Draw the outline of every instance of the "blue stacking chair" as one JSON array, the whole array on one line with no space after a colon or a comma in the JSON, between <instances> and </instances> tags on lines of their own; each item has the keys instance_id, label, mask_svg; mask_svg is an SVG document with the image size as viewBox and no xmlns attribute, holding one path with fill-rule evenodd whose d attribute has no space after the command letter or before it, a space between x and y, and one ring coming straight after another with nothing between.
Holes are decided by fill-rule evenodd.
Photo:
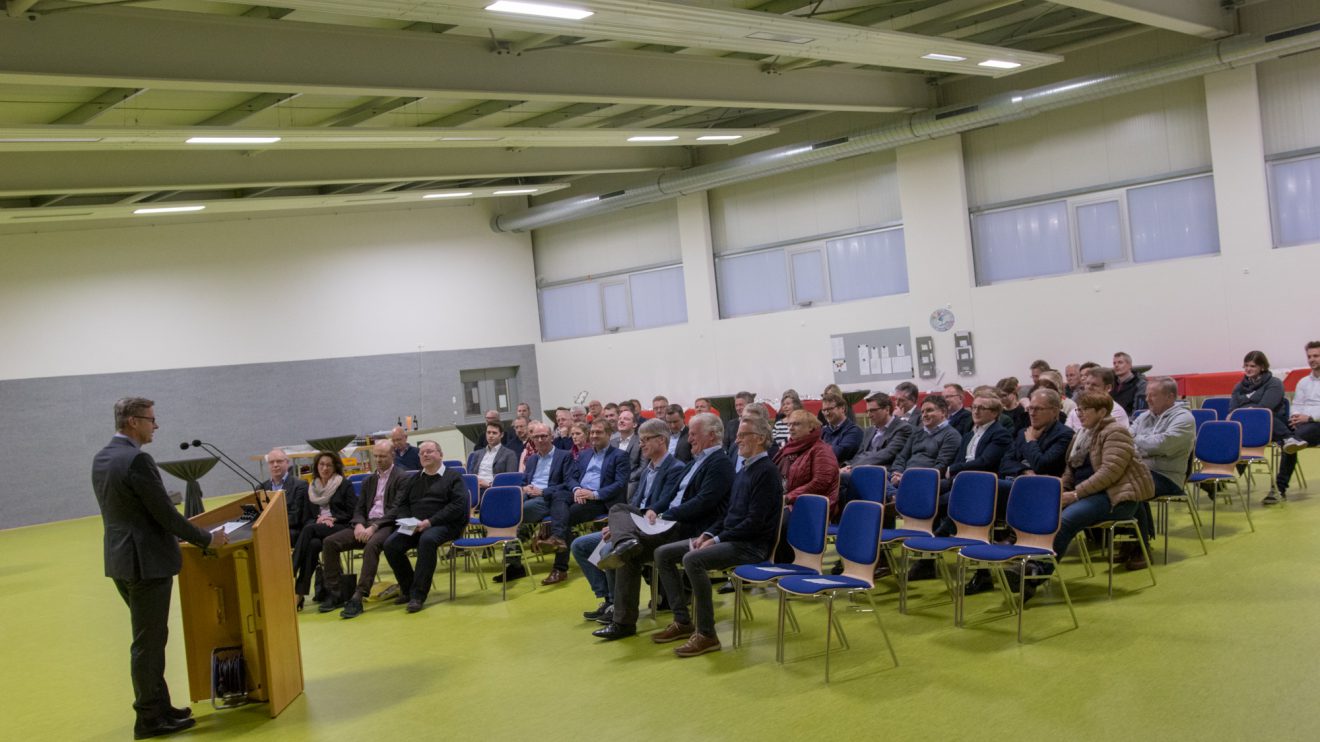
<instances>
[{"instance_id":1,"label":"blue stacking chair","mask_svg":"<svg viewBox=\"0 0 1320 742\"><path fill-rule=\"evenodd\" d=\"M845 506L835 547L844 565L843 573L837 576L819 575L791 575L780 579L777 584L780 599L777 640L777 659L781 664L784 660L784 624L789 599L825 599L827 607L825 669L825 681L829 682L830 657L833 641L832 630L837 630L842 648L849 648L846 635L834 612L834 600L841 595L849 596L859 594L865 597L876 620L895 666L899 663L871 594L874 587L874 572L881 555L879 539L883 512L883 504L867 501L854 501Z\"/></svg>"},{"instance_id":2,"label":"blue stacking chair","mask_svg":"<svg viewBox=\"0 0 1320 742\"><path fill-rule=\"evenodd\" d=\"M1202 409L1210 409L1216 412L1218 420L1224 420L1228 419L1231 402L1231 397L1208 397L1203 399L1201 405Z\"/></svg>"},{"instance_id":3,"label":"blue stacking chair","mask_svg":"<svg viewBox=\"0 0 1320 742\"><path fill-rule=\"evenodd\" d=\"M1215 421L1220 419L1216 410L1207 408L1190 409L1190 411L1194 418L1196 423L1196 430L1199 432L1201 426L1206 422Z\"/></svg>"},{"instance_id":4,"label":"blue stacking chair","mask_svg":"<svg viewBox=\"0 0 1320 742\"><path fill-rule=\"evenodd\" d=\"M463 461L459 460L443 460L443 466L446 468L455 468L464 469L465 465Z\"/></svg>"},{"instance_id":5,"label":"blue stacking chair","mask_svg":"<svg viewBox=\"0 0 1320 742\"><path fill-rule=\"evenodd\" d=\"M826 541L829 501L825 496L804 494L798 497L788 518L787 540L795 556L791 563L773 563L774 549L770 554L771 559L758 564L739 565L733 569L731 576L735 589L735 613L733 635L733 644L736 648L741 643L742 617L745 610L748 620L752 618L750 609L743 596L744 585L763 585L774 582L783 577L796 574L815 575L821 573Z\"/></svg>"},{"instance_id":6,"label":"blue stacking chair","mask_svg":"<svg viewBox=\"0 0 1320 742\"><path fill-rule=\"evenodd\" d=\"M349 476L349 480L354 490L355 495L359 498L361 497L362 484L368 474L363 473L359 474L354 474Z\"/></svg>"},{"instance_id":7,"label":"blue stacking chair","mask_svg":"<svg viewBox=\"0 0 1320 742\"><path fill-rule=\"evenodd\" d=\"M1065 582L1058 568L1057 556L1053 549L1053 541L1061 523L1062 484L1059 478L1029 474L1015 479L1011 488L1007 505L1006 521L1017 537L1014 544L980 544L962 547L959 552L959 573L964 575L968 567L985 565L1000 573L1002 579L1004 567L1016 565L1019 579L1017 601L1011 602L1018 615L1017 640L1022 643L1022 624L1025 605L1025 585L1027 579L1048 580L1057 576L1075 629L1079 627ZM1026 564L1028 560L1043 560L1054 567L1049 575L1027 575Z\"/></svg>"},{"instance_id":8,"label":"blue stacking chair","mask_svg":"<svg viewBox=\"0 0 1320 742\"><path fill-rule=\"evenodd\" d=\"M466 474L467 472L465 467L459 464L451 465L446 463L445 465L446 470L452 470L461 475Z\"/></svg>"},{"instance_id":9,"label":"blue stacking chair","mask_svg":"<svg viewBox=\"0 0 1320 742\"><path fill-rule=\"evenodd\" d=\"M492 482L492 486L522 486L524 481L524 474L521 472L507 472L503 473L495 474L494 478Z\"/></svg>"},{"instance_id":10,"label":"blue stacking chair","mask_svg":"<svg viewBox=\"0 0 1320 742\"><path fill-rule=\"evenodd\" d=\"M465 472L462 476L469 495L470 517L469 522L469 526L479 526L479 519L475 517L480 504L480 500L478 479L475 474L466 474Z\"/></svg>"},{"instance_id":11,"label":"blue stacking chair","mask_svg":"<svg viewBox=\"0 0 1320 742\"><path fill-rule=\"evenodd\" d=\"M853 499L883 503L885 501L887 486L889 479L886 467L871 465L864 465L851 468L851 485L857 496ZM837 534L838 524L829 524L828 529L828 535L832 540Z\"/></svg>"},{"instance_id":12,"label":"blue stacking chair","mask_svg":"<svg viewBox=\"0 0 1320 742\"><path fill-rule=\"evenodd\" d=\"M938 503L939 471L927 468L914 468L905 471L898 487L895 499L895 507L899 516L903 518L903 528L883 529L880 537L884 555L897 579L900 589L900 612L906 612L906 560L897 564L891 551L908 538L933 536L934 522L937 512Z\"/></svg>"},{"instance_id":13,"label":"blue stacking chair","mask_svg":"<svg viewBox=\"0 0 1320 742\"><path fill-rule=\"evenodd\" d=\"M956 535L947 537L910 537L902 542L906 562L908 557L935 559L953 601L955 626L961 626L962 589L967 577L960 572L955 577L951 577L942 555L965 546L990 543L991 531L995 518L999 480L994 473L975 471L964 471L957 474L953 481L948 503L948 516L957 526ZM900 590L906 590L906 581L902 582Z\"/></svg>"},{"instance_id":14,"label":"blue stacking chair","mask_svg":"<svg viewBox=\"0 0 1320 742\"><path fill-rule=\"evenodd\" d=\"M519 543L518 531L522 521L522 491L517 487L489 487L482 499L479 523L485 531L485 536L460 538L451 542L450 576L450 600L456 597L456 576L458 557L460 553L486 549L510 543ZM507 552L501 558L502 582L502 600L507 597L508 565ZM478 565L477 574L481 590L487 589L483 572ZM535 589L534 581L530 579L530 564L524 563L529 572L529 580Z\"/></svg>"},{"instance_id":15,"label":"blue stacking chair","mask_svg":"<svg viewBox=\"0 0 1320 742\"><path fill-rule=\"evenodd\" d=\"M1247 481L1247 497L1250 497L1254 479L1252 472L1252 464L1266 463L1270 476L1269 481L1270 491L1274 490L1274 470L1272 457L1268 456L1267 449L1272 444L1274 415L1271 410L1264 408L1240 408L1231 412L1226 419L1242 423L1242 437L1239 463L1246 465Z\"/></svg>"},{"instance_id":16,"label":"blue stacking chair","mask_svg":"<svg viewBox=\"0 0 1320 742\"><path fill-rule=\"evenodd\" d=\"M1187 483L1189 487L1205 482L1232 482L1242 502L1250 528L1254 533L1254 524L1251 519L1249 498L1242 495L1236 468L1241 456L1242 424L1236 420L1206 422L1200 429L1196 439L1194 451L1198 470L1189 476ZM1212 500L1212 541L1216 535L1217 506L1221 498L1215 496Z\"/></svg>"}]
</instances>

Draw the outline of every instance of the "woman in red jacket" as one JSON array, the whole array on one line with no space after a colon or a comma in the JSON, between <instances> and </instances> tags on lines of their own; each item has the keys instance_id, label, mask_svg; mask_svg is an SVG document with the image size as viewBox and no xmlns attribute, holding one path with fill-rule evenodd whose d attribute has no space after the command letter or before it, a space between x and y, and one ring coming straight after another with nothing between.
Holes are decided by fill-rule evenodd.
<instances>
[{"instance_id":1,"label":"woman in red jacket","mask_svg":"<svg viewBox=\"0 0 1320 742\"><path fill-rule=\"evenodd\" d=\"M828 497L833 509L838 499L840 467L830 445L821 440L822 427L815 416L799 408L788 415L789 439L779 450L775 457L775 461L785 481L785 502L791 506L800 494L815 494Z\"/></svg>"}]
</instances>

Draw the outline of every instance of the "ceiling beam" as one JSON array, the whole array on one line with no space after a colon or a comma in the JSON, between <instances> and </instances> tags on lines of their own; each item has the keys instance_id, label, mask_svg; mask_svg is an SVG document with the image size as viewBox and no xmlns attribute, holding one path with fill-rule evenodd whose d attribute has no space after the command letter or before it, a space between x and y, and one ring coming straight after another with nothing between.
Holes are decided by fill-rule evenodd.
<instances>
[{"instance_id":1,"label":"ceiling beam","mask_svg":"<svg viewBox=\"0 0 1320 742\"><path fill-rule=\"evenodd\" d=\"M574 119L594 113L609 107L613 104L605 103L576 103L558 109L533 116L517 122L511 125L521 128L561 126Z\"/></svg>"},{"instance_id":2,"label":"ceiling beam","mask_svg":"<svg viewBox=\"0 0 1320 742\"><path fill-rule=\"evenodd\" d=\"M57 125L79 125L88 123L120 105L145 92L145 88L112 88L105 91L92 100L78 106L51 123Z\"/></svg>"},{"instance_id":3,"label":"ceiling beam","mask_svg":"<svg viewBox=\"0 0 1320 742\"><path fill-rule=\"evenodd\" d=\"M419 97L378 97L333 115L320 122L318 126L333 127L352 127L416 102L422 98Z\"/></svg>"},{"instance_id":4,"label":"ceiling beam","mask_svg":"<svg viewBox=\"0 0 1320 742\"><path fill-rule=\"evenodd\" d=\"M932 103L922 75L846 69L815 69L777 77L761 73L758 62L583 46L567 47L519 56L491 55L488 39L283 21L275 24L256 19L129 8L89 9L44 17L40 23L0 23L0 83L20 84L140 87L195 91L280 92L482 100L495 99L659 105L725 106L885 112L926 108ZM217 50L224 50L224 64L217 64Z\"/></svg>"},{"instance_id":5,"label":"ceiling beam","mask_svg":"<svg viewBox=\"0 0 1320 742\"><path fill-rule=\"evenodd\" d=\"M643 106L636 109L615 115L589 123L588 126L599 128L626 128L632 126L640 126L645 122L678 113L689 108L688 106Z\"/></svg>"},{"instance_id":6,"label":"ceiling beam","mask_svg":"<svg viewBox=\"0 0 1320 742\"><path fill-rule=\"evenodd\" d=\"M299 97L299 93L261 93L229 109L200 122L195 126L231 126L241 122L261 112L292 99Z\"/></svg>"},{"instance_id":7,"label":"ceiling beam","mask_svg":"<svg viewBox=\"0 0 1320 742\"><path fill-rule=\"evenodd\" d=\"M1057 4L1067 6L1128 21L1189 35L1212 39L1225 37L1233 33L1233 15L1231 11L1225 11L1218 0L1052 0Z\"/></svg>"},{"instance_id":8,"label":"ceiling beam","mask_svg":"<svg viewBox=\"0 0 1320 742\"><path fill-rule=\"evenodd\" d=\"M258 5L250 8L242 14L244 17L265 19L272 20L279 20L293 13L294 9Z\"/></svg>"},{"instance_id":9,"label":"ceiling beam","mask_svg":"<svg viewBox=\"0 0 1320 742\"><path fill-rule=\"evenodd\" d=\"M419 127L459 127L517 106L527 102L520 100L490 100L481 102L469 107L420 124Z\"/></svg>"}]
</instances>

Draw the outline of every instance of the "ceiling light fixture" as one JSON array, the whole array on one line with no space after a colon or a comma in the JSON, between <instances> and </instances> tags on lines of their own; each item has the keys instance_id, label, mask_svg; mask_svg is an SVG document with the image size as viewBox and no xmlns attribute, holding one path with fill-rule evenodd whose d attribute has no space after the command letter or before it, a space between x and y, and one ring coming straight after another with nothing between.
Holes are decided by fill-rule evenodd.
<instances>
[{"instance_id":1,"label":"ceiling light fixture","mask_svg":"<svg viewBox=\"0 0 1320 742\"><path fill-rule=\"evenodd\" d=\"M628 138L627 141L632 142L658 142L673 141L679 138L677 135L658 135L650 136L640 135L638 136L633 136Z\"/></svg>"},{"instance_id":2,"label":"ceiling light fixture","mask_svg":"<svg viewBox=\"0 0 1320 742\"><path fill-rule=\"evenodd\" d=\"M979 62L977 66L996 69L1015 69L1022 66L1021 63L991 59Z\"/></svg>"},{"instance_id":3,"label":"ceiling light fixture","mask_svg":"<svg viewBox=\"0 0 1320 742\"><path fill-rule=\"evenodd\" d=\"M22 137L20 138L0 138L0 143L92 143L102 141L102 138L44 137Z\"/></svg>"},{"instance_id":4,"label":"ceiling light fixture","mask_svg":"<svg viewBox=\"0 0 1320 742\"><path fill-rule=\"evenodd\" d=\"M206 205L189 205L187 206L159 207L140 208L133 211L134 214L142 215L155 214L193 212L204 210Z\"/></svg>"},{"instance_id":5,"label":"ceiling light fixture","mask_svg":"<svg viewBox=\"0 0 1320 742\"><path fill-rule=\"evenodd\" d=\"M443 199L467 197L474 196L473 192L450 192L446 193L430 193L422 196L423 199Z\"/></svg>"},{"instance_id":6,"label":"ceiling light fixture","mask_svg":"<svg viewBox=\"0 0 1320 742\"><path fill-rule=\"evenodd\" d=\"M501 137L479 137L473 136L469 137L461 136L445 136L439 138L439 141L499 141Z\"/></svg>"},{"instance_id":7,"label":"ceiling light fixture","mask_svg":"<svg viewBox=\"0 0 1320 742\"><path fill-rule=\"evenodd\" d=\"M232 136L197 136L186 139L186 143L191 144L270 144L280 142L282 137L262 137L254 136L250 137Z\"/></svg>"},{"instance_id":8,"label":"ceiling light fixture","mask_svg":"<svg viewBox=\"0 0 1320 742\"><path fill-rule=\"evenodd\" d=\"M927 60L951 62L959 62L966 61L967 57L948 54L938 53L929 53L922 55L922 58Z\"/></svg>"},{"instance_id":9,"label":"ceiling light fixture","mask_svg":"<svg viewBox=\"0 0 1320 742\"><path fill-rule=\"evenodd\" d=\"M496 190L493 195L499 196L502 195L519 195L532 194L537 192L538 188L526 188L522 189L516 189Z\"/></svg>"},{"instance_id":10,"label":"ceiling light fixture","mask_svg":"<svg viewBox=\"0 0 1320 742\"><path fill-rule=\"evenodd\" d=\"M705 135L697 137L697 141L729 141L741 139L743 135Z\"/></svg>"},{"instance_id":11,"label":"ceiling light fixture","mask_svg":"<svg viewBox=\"0 0 1320 742\"><path fill-rule=\"evenodd\" d=\"M566 6L541 3L525 2L517 0L499 0L484 8L489 11L571 20L581 20L594 15L594 11Z\"/></svg>"}]
</instances>

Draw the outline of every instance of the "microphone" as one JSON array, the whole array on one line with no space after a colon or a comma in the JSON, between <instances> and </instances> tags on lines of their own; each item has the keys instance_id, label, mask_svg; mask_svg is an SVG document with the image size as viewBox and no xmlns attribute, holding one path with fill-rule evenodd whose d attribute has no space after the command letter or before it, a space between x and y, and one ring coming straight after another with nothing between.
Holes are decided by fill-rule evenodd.
<instances>
[{"instance_id":1,"label":"microphone","mask_svg":"<svg viewBox=\"0 0 1320 742\"><path fill-rule=\"evenodd\" d=\"M243 468L239 464L213 444L207 443L195 438L190 442L182 442L179 448L186 450L191 447L201 449L213 455L223 464L247 483L253 487L254 492L261 490L261 482Z\"/></svg>"}]
</instances>

